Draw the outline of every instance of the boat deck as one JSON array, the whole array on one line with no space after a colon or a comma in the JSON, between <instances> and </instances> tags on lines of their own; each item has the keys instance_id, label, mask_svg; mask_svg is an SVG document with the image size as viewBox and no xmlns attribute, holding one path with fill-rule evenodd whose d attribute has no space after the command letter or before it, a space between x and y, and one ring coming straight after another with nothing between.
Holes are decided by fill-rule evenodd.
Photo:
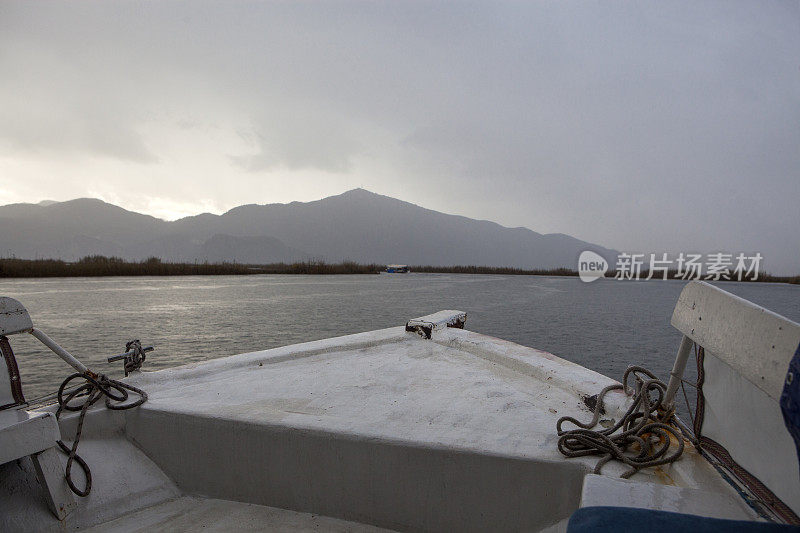
<instances>
[{"instance_id":1,"label":"boat deck","mask_svg":"<svg viewBox=\"0 0 800 533\"><path fill-rule=\"evenodd\" d=\"M176 533L193 533L198 531L226 533L231 531L280 533L311 532L354 533L380 533L388 530L375 527L317 515L258 505L212 499L187 496L170 500L88 529L88 533L149 533L153 531L168 531Z\"/></svg>"},{"instance_id":2,"label":"boat deck","mask_svg":"<svg viewBox=\"0 0 800 533\"><path fill-rule=\"evenodd\" d=\"M73 528L104 523L120 531L134 531L143 524L247 530L252 521L275 525L275 531L294 523L305 529L352 530L348 522L395 530L460 531L563 529L568 516L583 504L636 505L636 493L644 506L674 510L687 501L698 515L753 519L753 514L718 473L689 445L683 457L672 466L643 470L627 482L616 479L627 468L610 462L599 476L589 476L597 458L566 459L556 450L556 420L565 414L588 420L592 413L583 400L615 381L542 351L456 328L436 327L429 339L399 327L229 357L199 364L132 376L129 381L149 392L149 401L137 409L115 412L95 408L87 420L80 452L97 472L93 493L66 522ZM627 397L612 392L606 402L607 419L621 416ZM66 438L74 433L74 419L62 421L61 429ZM42 525L44 518L31 518L25 523Z\"/></svg>"}]
</instances>

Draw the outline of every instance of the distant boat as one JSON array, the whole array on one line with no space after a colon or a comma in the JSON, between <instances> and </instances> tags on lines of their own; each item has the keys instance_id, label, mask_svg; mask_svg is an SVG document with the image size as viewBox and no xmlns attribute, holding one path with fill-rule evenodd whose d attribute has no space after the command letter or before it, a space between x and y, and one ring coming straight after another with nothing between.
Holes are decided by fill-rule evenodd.
<instances>
[{"instance_id":1,"label":"distant boat","mask_svg":"<svg viewBox=\"0 0 800 533\"><path fill-rule=\"evenodd\" d=\"M396 265L387 265L386 270L387 273L409 273L410 271L408 265L400 265L394 264Z\"/></svg>"}]
</instances>

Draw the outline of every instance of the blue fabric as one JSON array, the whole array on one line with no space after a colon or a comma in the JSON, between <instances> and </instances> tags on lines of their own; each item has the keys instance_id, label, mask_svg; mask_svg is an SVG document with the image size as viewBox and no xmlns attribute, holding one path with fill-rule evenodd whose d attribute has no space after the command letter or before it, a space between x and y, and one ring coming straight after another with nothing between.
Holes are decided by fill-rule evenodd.
<instances>
[{"instance_id":1,"label":"blue fabric","mask_svg":"<svg viewBox=\"0 0 800 533\"><path fill-rule=\"evenodd\" d=\"M786 427L790 434L794 439L798 454L798 458L800 461L800 345L799 345L790 363L780 401L780 404Z\"/></svg>"},{"instance_id":2,"label":"blue fabric","mask_svg":"<svg viewBox=\"0 0 800 533\"><path fill-rule=\"evenodd\" d=\"M773 523L727 520L655 510L619 507L586 507L578 510L570 517L567 533L607 532L611 533L642 532L656 533L667 532L671 533L675 532L712 533L720 532L743 533L784 533L800 531L800 527Z\"/></svg>"}]
</instances>

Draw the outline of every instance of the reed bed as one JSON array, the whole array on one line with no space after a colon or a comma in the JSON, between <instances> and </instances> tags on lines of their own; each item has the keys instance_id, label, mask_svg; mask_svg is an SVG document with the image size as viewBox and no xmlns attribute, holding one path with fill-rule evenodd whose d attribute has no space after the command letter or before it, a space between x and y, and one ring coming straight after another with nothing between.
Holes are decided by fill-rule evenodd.
<instances>
[{"instance_id":1,"label":"reed bed","mask_svg":"<svg viewBox=\"0 0 800 533\"><path fill-rule=\"evenodd\" d=\"M128 261L121 258L92 255L73 262L56 259L36 259L0 258L0 278L78 277L123 276L177 276L222 275L289 274L331 275L364 274L375 274L385 270L385 264L365 264L349 261L334 263L314 259L290 263L246 264L233 262L211 263L190 263L168 262L153 257L140 261ZM567 268L545 269L528 269L467 265L446 266L418 265L409 267L412 272L425 273L560 276L577 276L578 272ZM741 281L752 281L800 284L800 276L776 276L761 272L756 280L748 278ZM667 279L680 279L674 270L668 272ZM647 279L647 271L640 273L640 279ZM606 277L614 277L616 272L607 272ZM660 272L655 278L663 277Z\"/></svg>"}]
</instances>

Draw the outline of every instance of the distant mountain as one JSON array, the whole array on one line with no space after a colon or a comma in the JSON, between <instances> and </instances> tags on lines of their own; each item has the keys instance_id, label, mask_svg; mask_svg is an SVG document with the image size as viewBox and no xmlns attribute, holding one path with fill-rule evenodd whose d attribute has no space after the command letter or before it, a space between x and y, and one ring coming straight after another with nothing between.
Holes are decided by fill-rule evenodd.
<instances>
[{"instance_id":1,"label":"distant mountain","mask_svg":"<svg viewBox=\"0 0 800 533\"><path fill-rule=\"evenodd\" d=\"M347 260L361 262L451 265L509 266L523 268L575 267L580 251L591 249L612 260L617 252L561 234L540 234L526 228L507 228L495 223L446 214L361 189L354 190L314 202L239 206L221 215L203 214L170 222L134 212L94 199L83 199L47 204L13 204L0 207L0 255L25 258L50 257L71 260L90 254L113 255L136 260L152 256L173 261L233 261L249 263L289 262L313 258L332 262Z\"/></svg>"}]
</instances>

